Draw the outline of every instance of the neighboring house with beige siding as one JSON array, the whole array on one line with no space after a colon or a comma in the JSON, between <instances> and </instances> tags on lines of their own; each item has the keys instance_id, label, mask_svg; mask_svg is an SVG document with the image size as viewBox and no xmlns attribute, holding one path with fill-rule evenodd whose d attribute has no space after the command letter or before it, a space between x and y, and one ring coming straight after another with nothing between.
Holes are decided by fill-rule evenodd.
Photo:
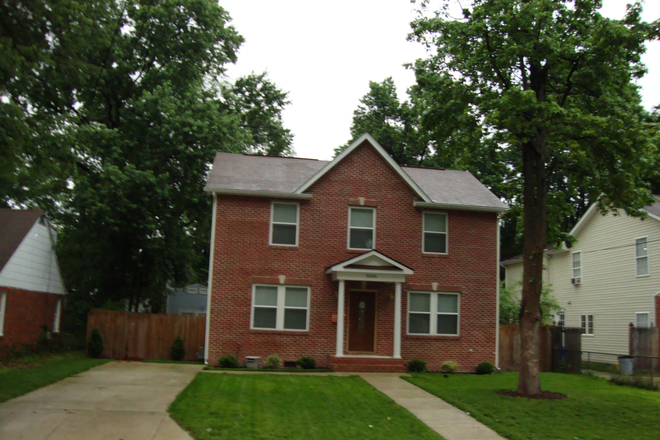
<instances>
[{"instance_id":1,"label":"neighboring house with beige siding","mask_svg":"<svg viewBox=\"0 0 660 440\"><path fill-rule=\"evenodd\" d=\"M582 350L586 351L619 354L629 354L629 323L639 326L656 326L656 295L660 294L660 196L656 196L658 202L646 208L648 215L646 219L633 218L623 213L601 215L594 203L570 233L577 239L572 247L546 251L543 284L549 284L553 295L563 310L555 316L556 321L563 320L567 327L583 327ZM506 285L510 288L518 288L522 277L522 257L501 262L506 271Z\"/></svg>"}]
</instances>

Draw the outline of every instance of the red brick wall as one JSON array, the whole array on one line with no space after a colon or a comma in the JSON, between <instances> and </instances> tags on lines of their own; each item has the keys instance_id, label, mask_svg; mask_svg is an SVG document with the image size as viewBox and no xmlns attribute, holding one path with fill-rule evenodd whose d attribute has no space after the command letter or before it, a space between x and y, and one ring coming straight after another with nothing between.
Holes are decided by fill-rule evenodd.
<instances>
[{"instance_id":1,"label":"red brick wall","mask_svg":"<svg viewBox=\"0 0 660 440\"><path fill-rule=\"evenodd\" d=\"M0 287L0 293L7 293L4 326L4 336L0 337L0 347L14 346L19 347L25 344L36 342L42 330L40 325L45 324L52 330L55 315L56 303L58 299L64 300L64 295L30 291L4 287ZM62 316L64 312L64 302L61 311ZM63 320L60 316L60 328Z\"/></svg>"},{"instance_id":2,"label":"red brick wall","mask_svg":"<svg viewBox=\"0 0 660 440\"><path fill-rule=\"evenodd\" d=\"M288 362L304 355L314 356L320 366L326 366L330 356L335 354L336 324L332 323L332 315L337 312L337 284L325 272L326 267L363 253L347 250L348 208L359 196L369 200L369 205L377 208L376 233L376 249L415 270L403 286L402 323L402 357L406 360L416 357L426 360L433 371L445 360L457 361L461 371L470 371L481 361L495 361L497 224L497 214L462 211L442 211L448 214L448 255L422 255L422 210L413 207L414 193L372 147L363 144L312 186L313 199L300 202L300 218L299 247L268 246L271 199L235 196L218 196L210 321L209 363L214 364L224 354L238 354L242 362L246 356L267 356L275 353ZM287 283L293 278L311 288L310 331L302 333L250 330L251 292L253 282L275 281L278 275L287 275ZM438 290L461 291L460 337L407 336L407 293L410 288L431 291L433 281L439 284ZM392 356L393 349L393 284L370 283L365 287L377 290L376 355ZM346 313L351 288L361 287L361 283L346 283ZM348 338L347 320L344 338Z\"/></svg>"}]
</instances>

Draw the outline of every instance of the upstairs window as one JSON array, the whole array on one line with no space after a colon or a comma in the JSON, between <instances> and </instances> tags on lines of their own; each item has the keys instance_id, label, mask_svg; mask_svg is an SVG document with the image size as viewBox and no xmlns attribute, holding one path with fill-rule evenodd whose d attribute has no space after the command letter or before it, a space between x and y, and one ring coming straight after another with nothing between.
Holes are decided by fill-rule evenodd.
<instances>
[{"instance_id":1,"label":"upstairs window","mask_svg":"<svg viewBox=\"0 0 660 440\"><path fill-rule=\"evenodd\" d=\"M447 252L447 214L429 212L423 212L423 253L446 254Z\"/></svg>"},{"instance_id":2,"label":"upstairs window","mask_svg":"<svg viewBox=\"0 0 660 440\"><path fill-rule=\"evenodd\" d=\"M637 276L645 276L649 275L648 258L648 237L641 237L635 239L636 265L636 272Z\"/></svg>"},{"instance_id":3,"label":"upstairs window","mask_svg":"<svg viewBox=\"0 0 660 440\"><path fill-rule=\"evenodd\" d=\"M271 212L271 226L270 243L271 245L294 246L298 246L299 205L295 203L277 203L273 202Z\"/></svg>"},{"instance_id":4,"label":"upstairs window","mask_svg":"<svg viewBox=\"0 0 660 440\"><path fill-rule=\"evenodd\" d=\"M594 332L594 322L593 315L581 315L581 329L583 330L583 334L593 336Z\"/></svg>"},{"instance_id":5,"label":"upstairs window","mask_svg":"<svg viewBox=\"0 0 660 440\"><path fill-rule=\"evenodd\" d=\"M374 249L375 243L375 229L376 211L372 208L355 208L351 207L349 210L349 221L348 244L348 249Z\"/></svg>"},{"instance_id":6,"label":"upstairs window","mask_svg":"<svg viewBox=\"0 0 660 440\"><path fill-rule=\"evenodd\" d=\"M578 285L581 284L582 275L581 272L581 251L577 251L572 253L572 278L571 280L572 284Z\"/></svg>"},{"instance_id":7,"label":"upstairs window","mask_svg":"<svg viewBox=\"0 0 660 440\"><path fill-rule=\"evenodd\" d=\"M309 289L305 287L262 285L254 285L252 324L253 329L304 331L308 330L309 307Z\"/></svg>"}]
</instances>

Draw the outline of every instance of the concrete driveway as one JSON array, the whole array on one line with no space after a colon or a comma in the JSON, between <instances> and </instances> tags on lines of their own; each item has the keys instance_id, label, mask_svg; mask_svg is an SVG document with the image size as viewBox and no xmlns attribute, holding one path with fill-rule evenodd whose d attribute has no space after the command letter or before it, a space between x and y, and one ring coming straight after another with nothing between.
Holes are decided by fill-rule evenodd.
<instances>
[{"instance_id":1,"label":"concrete driveway","mask_svg":"<svg viewBox=\"0 0 660 440\"><path fill-rule=\"evenodd\" d=\"M0 404L0 439L5 440L80 440L191 440L190 436L171 420L166 411L169 405L202 368L203 366L130 362L112 362Z\"/></svg>"}]
</instances>

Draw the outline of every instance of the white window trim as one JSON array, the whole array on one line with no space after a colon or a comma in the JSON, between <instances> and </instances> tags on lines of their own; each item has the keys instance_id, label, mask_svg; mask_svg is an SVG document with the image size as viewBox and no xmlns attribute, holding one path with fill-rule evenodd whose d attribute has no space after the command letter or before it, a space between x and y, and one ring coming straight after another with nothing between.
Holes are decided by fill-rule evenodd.
<instances>
[{"instance_id":1,"label":"white window trim","mask_svg":"<svg viewBox=\"0 0 660 440\"><path fill-rule=\"evenodd\" d=\"M595 330L594 321L594 315L592 314L581 314L580 317L580 328L582 328L582 317L586 317L585 320L585 324L584 331L585 331L582 335L582 336L586 336L593 337L594 335ZM591 321L592 333L588 333L589 331L589 321ZM589 317L591 317L591 320L589 320Z\"/></svg>"},{"instance_id":2,"label":"white window trim","mask_svg":"<svg viewBox=\"0 0 660 440\"><path fill-rule=\"evenodd\" d=\"M580 278L580 284L583 284L584 278L583 264L582 251L576 251L571 253L571 279L576 278ZM573 267L574 261L574 255L579 253L580 257L580 264L579 268L580 272L580 276L579 277L575 277L575 269L577 269Z\"/></svg>"},{"instance_id":3,"label":"white window trim","mask_svg":"<svg viewBox=\"0 0 660 440\"><path fill-rule=\"evenodd\" d=\"M650 327L651 323L651 313L649 312L636 312L635 326L637 327L638 325L638 316L643 314L647 315L647 322Z\"/></svg>"},{"instance_id":4,"label":"white window trim","mask_svg":"<svg viewBox=\"0 0 660 440\"><path fill-rule=\"evenodd\" d=\"M310 312L311 292L309 286L287 285L259 284L253 284L252 291L252 295L250 321L250 330L271 331L300 332L309 332ZM284 319L285 309L307 309L306 320L306 329L284 329ZM276 328L263 328L254 326L254 315L255 307L264 308L276 308ZM306 308L300 307L285 307L285 292L287 287L296 288L303 288L307 290L307 303ZM255 306L256 290L257 287L277 287L277 306Z\"/></svg>"},{"instance_id":5,"label":"white window trim","mask_svg":"<svg viewBox=\"0 0 660 440\"><path fill-rule=\"evenodd\" d=\"M208 293L208 288L206 287L200 287L198 291L198 294L201 295L207 295Z\"/></svg>"},{"instance_id":6,"label":"white window trim","mask_svg":"<svg viewBox=\"0 0 660 440\"><path fill-rule=\"evenodd\" d=\"M198 293L198 291L197 287L187 286L185 288L185 293L189 295L194 295Z\"/></svg>"},{"instance_id":7,"label":"white window trim","mask_svg":"<svg viewBox=\"0 0 660 440\"><path fill-rule=\"evenodd\" d=\"M272 201L271 203L269 231L269 245L274 246L294 247L298 247L299 243L300 219L300 204L293 202L286 202ZM276 204L287 205L296 205L296 221L295 225L296 227L295 244L287 244L273 243L273 225L275 224L274 219L274 207ZM276 224L289 225L294 225L294 223L277 222Z\"/></svg>"},{"instance_id":8,"label":"white window trim","mask_svg":"<svg viewBox=\"0 0 660 440\"><path fill-rule=\"evenodd\" d=\"M566 312L564 311L558 311L555 316L557 320L556 324L559 325L560 322L559 316L560 318L560 315L563 319L561 321L562 322L564 327L566 326Z\"/></svg>"},{"instance_id":9,"label":"white window trim","mask_svg":"<svg viewBox=\"0 0 660 440\"><path fill-rule=\"evenodd\" d=\"M449 228L448 217L447 213L438 212L434 211L422 211L422 254L439 255L448 255L449 247L448 237L449 233L448 230ZM425 252L425 233L440 234L445 234L445 246L446 252L443 253L439 252ZM425 215L426 213L441 215L445 215L445 232L443 233L432 231L427 232L425 229Z\"/></svg>"},{"instance_id":10,"label":"white window trim","mask_svg":"<svg viewBox=\"0 0 660 440\"><path fill-rule=\"evenodd\" d=\"M376 235L377 213L376 208L371 207L357 206L349 206L348 213L347 245L347 248L350 250L367 251L376 249ZM350 232L352 228L356 229L367 230L372 230L372 248L350 248ZM373 228L357 227L351 227L351 214L353 209L371 210L373 213Z\"/></svg>"},{"instance_id":11,"label":"white window trim","mask_svg":"<svg viewBox=\"0 0 660 440\"><path fill-rule=\"evenodd\" d=\"M56 303L56 305L53 323L53 333L58 333L60 332L61 310L62 304L62 300L58 299Z\"/></svg>"},{"instance_id":12,"label":"white window trim","mask_svg":"<svg viewBox=\"0 0 660 440\"><path fill-rule=\"evenodd\" d=\"M409 291L408 296L406 322L406 329L407 335L416 336L436 336L459 337L460 333L461 305L461 296L459 292L440 292L418 291ZM410 327L410 313L421 314L430 314L430 333L412 333L409 331ZM437 333L437 314L452 315L457 315L457 330L456 334L443 334ZM438 294L447 295L453 295L457 296L457 313L437 313L437 300ZM410 311L410 294L430 294L430 312L420 312Z\"/></svg>"},{"instance_id":13,"label":"white window trim","mask_svg":"<svg viewBox=\"0 0 660 440\"><path fill-rule=\"evenodd\" d=\"M641 277L646 277L650 276L649 252L649 243L648 236L640 236L642 237L637 237L634 239L635 257L635 261L636 277L640 278ZM646 255L642 257L637 256L637 240L642 238L646 239ZM647 273L642 275L640 275L637 271L637 260L641 259L642 258L646 258L647 264Z\"/></svg>"},{"instance_id":14,"label":"white window trim","mask_svg":"<svg viewBox=\"0 0 660 440\"><path fill-rule=\"evenodd\" d=\"M6 309L7 293L5 292L0 292L0 337L5 335L4 334L4 326L6 313Z\"/></svg>"}]
</instances>

